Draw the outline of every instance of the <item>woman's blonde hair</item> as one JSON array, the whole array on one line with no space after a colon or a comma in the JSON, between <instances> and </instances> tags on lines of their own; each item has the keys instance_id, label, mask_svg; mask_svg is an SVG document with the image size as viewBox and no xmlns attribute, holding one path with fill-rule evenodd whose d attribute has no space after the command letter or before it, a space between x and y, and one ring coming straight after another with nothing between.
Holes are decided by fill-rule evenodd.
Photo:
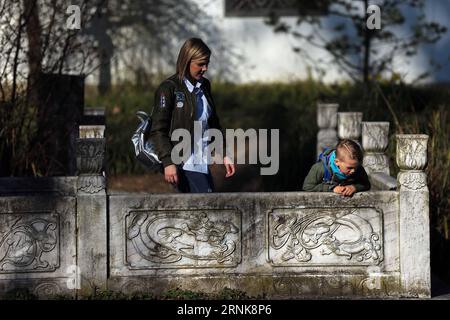
<instances>
[{"instance_id":1,"label":"woman's blonde hair","mask_svg":"<svg viewBox=\"0 0 450 320\"><path fill-rule=\"evenodd\" d=\"M192 60L206 59L210 57L211 51L205 43L201 39L197 38L191 38L186 40L181 48L177 59L176 70L179 79L182 80L189 72L189 67Z\"/></svg>"}]
</instances>

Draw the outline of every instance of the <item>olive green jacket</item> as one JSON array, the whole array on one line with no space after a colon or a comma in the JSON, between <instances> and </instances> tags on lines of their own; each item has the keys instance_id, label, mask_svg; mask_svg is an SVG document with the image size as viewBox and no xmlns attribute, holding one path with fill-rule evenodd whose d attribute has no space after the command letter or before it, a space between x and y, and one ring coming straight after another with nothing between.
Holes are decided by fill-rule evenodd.
<instances>
[{"instance_id":1,"label":"olive green jacket","mask_svg":"<svg viewBox=\"0 0 450 320\"><path fill-rule=\"evenodd\" d=\"M194 131L194 127L196 96L194 92L190 93L183 81L180 81L177 75L173 75L161 83L155 93L154 107L152 113L152 124L149 136L155 147L156 152L164 167L173 164L171 157L171 152L173 147L173 143L170 138L174 130L181 128L188 130L193 137ZM225 134L222 130L211 93L211 86L208 79L203 78L201 88L211 108L211 114L208 120L208 127L220 130L225 138Z\"/></svg>"},{"instance_id":2,"label":"olive green jacket","mask_svg":"<svg viewBox=\"0 0 450 320\"><path fill-rule=\"evenodd\" d=\"M303 191L324 192L332 192L334 188L339 185L354 185L357 192L369 190L371 186L369 180L368 176L365 170L361 164L358 168L355 173L350 176L345 180L340 180L333 174L329 164L326 164L329 171L331 172L332 176L330 181L325 181L323 180L325 172L324 166L322 161L319 161L311 167L311 168L303 183ZM330 153L334 150L329 150Z\"/></svg>"}]
</instances>

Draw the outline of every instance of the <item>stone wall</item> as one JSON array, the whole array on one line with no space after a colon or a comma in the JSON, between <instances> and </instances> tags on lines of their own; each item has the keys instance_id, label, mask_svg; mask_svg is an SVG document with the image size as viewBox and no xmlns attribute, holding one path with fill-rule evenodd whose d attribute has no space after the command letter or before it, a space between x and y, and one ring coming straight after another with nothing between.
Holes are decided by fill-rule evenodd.
<instances>
[{"instance_id":1,"label":"stone wall","mask_svg":"<svg viewBox=\"0 0 450 320\"><path fill-rule=\"evenodd\" d=\"M105 151L104 126L83 126L76 141L78 175L74 177L46 178L0 178L0 295L5 296L13 290L25 288L42 298L63 294L82 298L105 289L127 293L143 291L157 295L174 288L211 292L227 287L241 290L254 297L282 298L397 297L430 297L430 261L427 181L423 170L426 165L427 135L397 135L397 162L401 171L395 181L399 188L364 192L347 199L332 193L285 192L279 193L148 194L107 194L103 160ZM369 152L382 153L386 145L371 142L363 136L372 125L364 125L362 143ZM377 167L369 175L388 175ZM345 136L345 131L358 132L347 125L338 136ZM341 120L353 125L360 120L354 121ZM346 115L337 119L353 118Z\"/></svg>"},{"instance_id":2,"label":"stone wall","mask_svg":"<svg viewBox=\"0 0 450 320\"><path fill-rule=\"evenodd\" d=\"M50 195L42 196L18 196L0 197L0 295L4 296L18 290L27 290L32 294L44 298L53 297L57 295L74 296L75 292L73 280L77 262L76 255L76 198Z\"/></svg>"},{"instance_id":3,"label":"stone wall","mask_svg":"<svg viewBox=\"0 0 450 320\"><path fill-rule=\"evenodd\" d=\"M246 291L249 295L282 298L362 296L396 296L401 295L398 233L399 223L397 218L399 203L397 191L359 193L353 198L341 198L329 193L288 192L284 193L239 193L192 195L133 195L127 194L110 196L110 277L107 282L110 288L130 293L134 291L152 292L157 295L171 288L178 288L211 292L227 287Z\"/></svg>"}]
</instances>

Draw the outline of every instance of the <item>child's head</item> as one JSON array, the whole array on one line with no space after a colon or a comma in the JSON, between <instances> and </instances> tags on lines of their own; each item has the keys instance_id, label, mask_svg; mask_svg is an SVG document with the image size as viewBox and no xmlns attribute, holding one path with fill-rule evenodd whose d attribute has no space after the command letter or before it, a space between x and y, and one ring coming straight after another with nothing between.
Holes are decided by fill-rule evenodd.
<instances>
[{"instance_id":1,"label":"child's head","mask_svg":"<svg viewBox=\"0 0 450 320\"><path fill-rule=\"evenodd\" d=\"M363 153L359 145L355 142L349 139L343 139L337 144L336 149L336 154L335 163L343 174L348 175L355 173L356 169L361 163L363 159Z\"/></svg>"}]
</instances>

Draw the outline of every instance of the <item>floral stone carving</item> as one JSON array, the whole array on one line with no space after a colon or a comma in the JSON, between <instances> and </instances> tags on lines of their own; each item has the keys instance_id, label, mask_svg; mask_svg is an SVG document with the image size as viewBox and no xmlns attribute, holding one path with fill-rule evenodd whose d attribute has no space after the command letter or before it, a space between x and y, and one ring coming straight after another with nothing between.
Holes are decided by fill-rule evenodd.
<instances>
[{"instance_id":1,"label":"floral stone carving","mask_svg":"<svg viewBox=\"0 0 450 320\"><path fill-rule=\"evenodd\" d=\"M0 273L23 272L47 272L56 270L59 266L59 252L58 248L59 238L58 217L53 214L5 214L0 216Z\"/></svg>"},{"instance_id":2,"label":"floral stone carving","mask_svg":"<svg viewBox=\"0 0 450 320\"><path fill-rule=\"evenodd\" d=\"M305 209L275 209L269 213L268 221L269 229L269 246L268 250L269 260L273 265L285 266L294 265L376 265L383 261L381 215L378 211L372 208L345 208L339 209L313 208Z\"/></svg>"}]
</instances>

